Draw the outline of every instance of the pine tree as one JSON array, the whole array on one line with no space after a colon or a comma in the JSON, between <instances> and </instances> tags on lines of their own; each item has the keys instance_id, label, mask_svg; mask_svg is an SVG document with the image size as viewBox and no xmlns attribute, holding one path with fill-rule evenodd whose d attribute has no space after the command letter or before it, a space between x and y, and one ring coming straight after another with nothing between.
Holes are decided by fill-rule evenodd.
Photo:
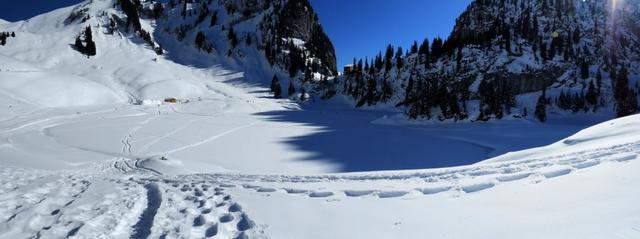
<instances>
[{"instance_id":1,"label":"pine tree","mask_svg":"<svg viewBox=\"0 0 640 239\"><path fill-rule=\"evenodd\" d=\"M625 98L626 100L626 95L628 92L629 84L628 73L626 67L622 67L619 73L612 76L615 81L614 90L614 96L617 101L624 101Z\"/></svg>"},{"instance_id":2,"label":"pine tree","mask_svg":"<svg viewBox=\"0 0 640 239\"><path fill-rule=\"evenodd\" d=\"M400 69L404 67L403 52L403 51L402 47L398 47L397 51L396 52L395 61L396 59L396 65L397 69Z\"/></svg>"},{"instance_id":3,"label":"pine tree","mask_svg":"<svg viewBox=\"0 0 640 239\"><path fill-rule=\"evenodd\" d=\"M213 27L217 25L218 17L218 11L214 11L211 17L210 26L211 27Z\"/></svg>"},{"instance_id":4,"label":"pine tree","mask_svg":"<svg viewBox=\"0 0 640 239\"><path fill-rule=\"evenodd\" d=\"M79 52L88 56L95 56L97 52L96 45L94 41L92 36L91 27L87 26L84 31L83 36L84 34L84 41L85 43L83 44L81 39L80 36L76 37L75 41L74 46Z\"/></svg>"},{"instance_id":5,"label":"pine tree","mask_svg":"<svg viewBox=\"0 0 640 239\"><path fill-rule=\"evenodd\" d=\"M581 74L580 74L582 79L588 79L590 75L589 70L589 64L587 62L583 62L581 65Z\"/></svg>"},{"instance_id":6,"label":"pine tree","mask_svg":"<svg viewBox=\"0 0 640 239\"><path fill-rule=\"evenodd\" d=\"M290 84L288 88L288 94L289 96L293 96L295 94L296 90L295 86L292 81L291 83L290 81Z\"/></svg>"},{"instance_id":7,"label":"pine tree","mask_svg":"<svg viewBox=\"0 0 640 239\"><path fill-rule=\"evenodd\" d=\"M616 107L617 117L623 117L631 115L637 113L639 109L636 94L633 90L629 88L629 83L628 72L624 66L617 75L617 79L614 92L617 104Z\"/></svg>"},{"instance_id":8,"label":"pine tree","mask_svg":"<svg viewBox=\"0 0 640 239\"><path fill-rule=\"evenodd\" d=\"M535 113L536 117L539 121L544 123L547 119L546 110L547 101L546 96L546 87L543 91L542 95L539 98L537 102L536 107Z\"/></svg>"},{"instance_id":9,"label":"pine tree","mask_svg":"<svg viewBox=\"0 0 640 239\"><path fill-rule=\"evenodd\" d=\"M230 43L232 49L236 47L238 43L238 39L236 33L234 31L233 25L229 27L228 35L228 39Z\"/></svg>"},{"instance_id":10,"label":"pine tree","mask_svg":"<svg viewBox=\"0 0 640 239\"><path fill-rule=\"evenodd\" d=\"M279 82L278 81L276 85L275 85L273 90L274 96L275 99L279 99L282 98L282 91L281 86Z\"/></svg>"},{"instance_id":11,"label":"pine tree","mask_svg":"<svg viewBox=\"0 0 640 239\"><path fill-rule=\"evenodd\" d=\"M248 47L249 46L252 44L252 40L250 35L248 33L245 37L245 43Z\"/></svg>"},{"instance_id":12,"label":"pine tree","mask_svg":"<svg viewBox=\"0 0 640 239\"><path fill-rule=\"evenodd\" d=\"M156 19L160 18L160 17L164 11L164 8L162 3L156 2L153 6L153 12L152 14L154 19Z\"/></svg>"},{"instance_id":13,"label":"pine tree","mask_svg":"<svg viewBox=\"0 0 640 239\"><path fill-rule=\"evenodd\" d=\"M413 54L416 54L418 51L418 46L416 41L414 41L411 47L411 52L409 53Z\"/></svg>"},{"instance_id":14,"label":"pine tree","mask_svg":"<svg viewBox=\"0 0 640 239\"><path fill-rule=\"evenodd\" d=\"M85 54L85 49L81 39L80 36L77 36L75 40L74 46L80 53Z\"/></svg>"},{"instance_id":15,"label":"pine tree","mask_svg":"<svg viewBox=\"0 0 640 239\"><path fill-rule=\"evenodd\" d=\"M597 90L598 94L600 94L603 81L602 83L602 79L603 80L601 71L599 68L596 75L596 82Z\"/></svg>"},{"instance_id":16,"label":"pine tree","mask_svg":"<svg viewBox=\"0 0 640 239\"><path fill-rule=\"evenodd\" d=\"M594 110L595 110L595 106L597 106L598 100L598 94L596 90L596 88L593 82L594 81L590 81L587 92L586 96L586 100L589 105L594 106Z\"/></svg>"},{"instance_id":17,"label":"pine tree","mask_svg":"<svg viewBox=\"0 0 640 239\"><path fill-rule=\"evenodd\" d=\"M367 103L370 105L374 105L377 100L377 82L374 78L370 78L372 79L369 79L367 87L367 93L366 97L367 99Z\"/></svg>"},{"instance_id":18,"label":"pine tree","mask_svg":"<svg viewBox=\"0 0 640 239\"><path fill-rule=\"evenodd\" d=\"M272 79L271 85L270 90L271 88L271 92L275 92L275 89L278 84L279 86L279 80L277 76L275 74Z\"/></svg>"},{"instance_id":19,"label":"pine tree","mask_svg":"<svg viewBox=\"0 0 640 239\"><path fill-rule=\"evenodd\" d=\"M303 102L304 102L308 100L307 98L307 94L305 89L304 86L301 90L300 97L300 101Z\"/></svg>"},{"instance_id":20,"label":"pine tree","mask_svg":"<svg viewBox=\"0 0 640 239\"><path fill-rule=\"evenodd\" d=\"M184 19L186 18L187 14L187 1L185 1L183 5L182 12L181 10L181 15L183 18Z\"/></svg>"},{"instance_id":21,"label":"pine tree","mask_svg":"<svg viewBox=\"0 0 640 239\"><path fill-rule=\"evenodd\" d=\"M386 50L384 59L385 67L385 71L388 72L392 69L393 65L393 62L392 62L394 54L394 49L392 45L388 45Z\"/></svg>"},{"instance_id":22,"label":"pine tree","mask_svg":"<svg viewBox=\"0 0 640 239\"><path fill-rule=\"evenodd\" d=\"M203 32L201 31L199 31L196 36L195 41L196 47L199 49L203 49L205 42L205 36Z\"/></svg>"},{"instance_id":23,"label":"pine tree","mask_svg":"<svg viewBox=\"0 0 640 239\"><path fill-rule=\"evenodd\" d=\"M384 78L381 91L381 95L380 97L383 102L385 102L389 100L393 95L393 90L388 80Z\"/></svg>"},{"instance_id":24,"label":"pine tree","mask_svg":"<svg viewBox=\"0 0 640 239\"><path fill-rule=\"evenodd\" d=\"M439 59L442 54L442 51L443 43L442 39L438 37L434 39L432 44L431 45L431 58L433 62L437 61L438 57Z\"/></svg>"},{"instance_id":25,"label":"pine tree","mask_svg":"<svg viewBox=\"0 0 640 239\"><path fill-rule=\"evenodd\" d=\"M154 49L156 54L158 55L162 55L164 54L164 50L162 46L159 44L157 45L159 46Z\"/></svg>"},{"instance_id":26,"label":"pine tree","mask_svg":"<svg viewBox=\"0 0 640 239\"><path fill-rule=\"evenodd\" d=\"M429 60L430 56L429 57L430 51L430 49L429 40L425 38L422 44L419 49L419 53L421 62L427 68L429 68L430 62Z\"/></svg>"}]
</instances>

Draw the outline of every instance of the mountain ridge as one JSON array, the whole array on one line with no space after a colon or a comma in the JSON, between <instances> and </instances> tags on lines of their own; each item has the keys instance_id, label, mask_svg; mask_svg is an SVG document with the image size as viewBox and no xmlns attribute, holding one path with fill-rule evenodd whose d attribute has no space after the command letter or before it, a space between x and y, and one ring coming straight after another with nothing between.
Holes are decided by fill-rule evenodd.
<instances>
[{"instance_id":1,"label":"mountain ridge","mask_svg":"<svg viewBox=\"0 0 640 239\"><path fill-rule=\"evenodd\" d=\"M638 111L637 103L638 59L640 54L634 46L639 44L639 32L633 23L640 22L637 0L625 1L614 7L612 1L583 1L577 0L539 1L517 0L478 0L471 3L465 12L460 15L450 36L445 40L437 38L430 42L426 40L420 45L416 42L408 51L389 45L385 51L368 60L354 61L355 70L340 78L341 92L351 98L356 107L391 108L405 112L411 119L468 120L479 120L500 119L506 116L518 118L533 116L534 108L549 108L552 112L573 111L603 111L624 116ZM537 100L530 93L539 93L548 87L549 93ZM614 87L616 81L627 81L630 87ZM617 79L621 72L628 74L627 79ZM598 43L606 44L606 49L599 49ZM613 78L614 83L605 78ZM561 102L569 100L569 105Z\"/></svg>"}]
</instances>

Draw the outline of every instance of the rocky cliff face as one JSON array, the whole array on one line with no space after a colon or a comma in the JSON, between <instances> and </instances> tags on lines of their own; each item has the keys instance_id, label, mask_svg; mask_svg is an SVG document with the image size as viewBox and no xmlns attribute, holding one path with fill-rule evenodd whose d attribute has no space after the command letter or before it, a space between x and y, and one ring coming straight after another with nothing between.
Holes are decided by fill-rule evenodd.
<instances>
[{"instance_id":1,"label":"rocky cliff face","mask_svg":"<svg viewBox=\"0 0 640 239\"><path fill-rule=\"evenodd\" d=\"M319 57L321 61L326 63L329 70L332 74L337 74L336 57L334 48L332 42L325 33L320 23L317 15L310 4L307 0L288 0L278 14L279 23L277 27L278 33L285 37L302 39L306 43L305 46L314 55Z\"/></svg>"}]
</instances>

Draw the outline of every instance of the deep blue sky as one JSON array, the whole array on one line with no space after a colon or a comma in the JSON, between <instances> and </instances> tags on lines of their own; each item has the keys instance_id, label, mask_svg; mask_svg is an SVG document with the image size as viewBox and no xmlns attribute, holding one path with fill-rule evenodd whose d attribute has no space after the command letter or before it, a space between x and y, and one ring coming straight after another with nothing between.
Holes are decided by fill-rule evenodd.
<instances>
[{"instance_id":1,"label":"deep blue sky","mask_svg":"<svg viewBox=\"0 0 640 239\"><path fill-rule=\"evenodd\" d=\"M390 43L396 46L409 47L414 40L420 42L426 37L431 39L437 36L447 37L453 27L456 18L472 0L455 0L445 1L421 0L310 0L320 18L325 30L333 42L337 53L339 70L344 65L350 63L354 57L361 58L374 56L378 51L382 50ZM11 21L22 20L58 8L81 2L81 0L0 0L0 18Z\"/></svg>"},{"instance_id":2,"label":"deep blue sky","mask_svg":"<svg viewBox=\"0 0 640 239\"><path fill-rule=\"evenodd\" d=\"M420 44L424 38L432 39L438 36L446 39L453 28L456 19L473 0L449 0L445 1L435 0L310 0L320 18L325 30L334 44L338 58L338 64L340 72L345 64L351 63L354 57L358 58L371 57L385 49L387 44L391 43L395 46L401 46L406 50L415 39Z\"/></svg>"}]
</instances>

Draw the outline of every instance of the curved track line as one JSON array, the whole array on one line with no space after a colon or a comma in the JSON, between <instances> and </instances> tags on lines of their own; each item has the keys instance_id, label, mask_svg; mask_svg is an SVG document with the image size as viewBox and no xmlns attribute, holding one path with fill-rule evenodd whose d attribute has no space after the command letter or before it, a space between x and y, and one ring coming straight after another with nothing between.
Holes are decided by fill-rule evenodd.
<instances>
[{"instance_id":1,"label":"curved track line","mask_svg":"<svg viewBox=\"0 0 640 239\"><path fill-rule=\"evenodd\" d=\"M240 130L254 126L258 124L258 122L254 122L252 123L234 128L214 136L206 139L202 141L191 144L178 148L172 150L159 153L160 154L171 154L188 149L200 146L207 143L214 141L228 135Z\"/></svg>"}]
</instances>

